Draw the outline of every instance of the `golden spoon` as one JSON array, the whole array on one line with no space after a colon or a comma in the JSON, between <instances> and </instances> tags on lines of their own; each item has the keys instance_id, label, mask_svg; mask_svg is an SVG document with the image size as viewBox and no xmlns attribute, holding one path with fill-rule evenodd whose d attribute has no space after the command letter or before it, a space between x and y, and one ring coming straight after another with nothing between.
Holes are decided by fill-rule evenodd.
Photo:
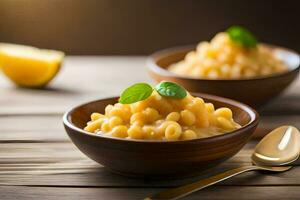
<instances>
[{"instance_id":1,"label":"golden spoon","mask_svg":"<svg viewBox=\"0 0 300 200\"><path fill-rule=\"evenodd\" d=\"M271 132L260 141L256 147L252 156L252 161L254 165L250 166L245 166L230 170L219 174L187 185L172 189L167 190L156 194L151 197L144 198L147 200L171 200L178 199L201 189L205 188L209 186L245 172L257 170L264 171L279 172L283 172L289 170L293 166L280 166L282 165L286 165L291 163L298 159L299 155L300 147L300 134L297 128L290 126L281 126Z\"/></svg>"}]
</instances>

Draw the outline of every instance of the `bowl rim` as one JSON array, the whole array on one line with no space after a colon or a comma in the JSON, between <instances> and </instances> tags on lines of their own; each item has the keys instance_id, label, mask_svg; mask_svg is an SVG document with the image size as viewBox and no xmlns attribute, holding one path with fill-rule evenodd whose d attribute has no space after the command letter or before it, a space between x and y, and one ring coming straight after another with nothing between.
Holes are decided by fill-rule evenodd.
<instances>
[{"instance_id":1,"label":"bowl rim","mask_svg":"<svg viewBox=\"0 0 300 200\"><path fill-rule=\"evenodd\" d=\"M292 54L298 58L298 64L297 66L292 68L288 66L289 70L279 73L263 76L257 76L245 78L237 79L238 78L229 79L219 78L221 79L216 79L200 78L189 76L185 76L174 73L162 67L157 64L157 60L162 58L168 55L172 54L189 50L194 50L197 45L198 44L194 44L178 46L168 48L157 51L149 55L146 60L146 65L149 70L155 73L159 74L163 76L181 79L188 80L199 81L203 81L226 82L248 81L259 80L266 80L266 79L282 77L292 73L300 69L300 56L296 51L283 47L264 43L260 43L260 44L273 49L283 51Z\"/></svg>"},{"instance_id":2,"label":"bowl rim","mask_svg":"<svg viewBox=\"0 0 300 200\"><path fill-rule=\"evenodd\" d=\"M206 142L208 143L212 141L219 140L223 140L229 137L233 137L235 135L243 133L247 130L257 126L259 122L259 115L256 110L249 106L243 103L230 99L213 95L202 93L191 93L194 97L196 94L198 98L199 97L209 99L213 99L220 102L229 104L239 108L246 112L250 117L250 121L246 124L240 128L230 132L218 135L208 137L204 138L200 138L189 140L166 141L164 140L152 140L134 139L118 138L105 136L88 132L76 126L70 121L70 114L80 107L85 106L89 104L95 103L100 101L117 99L118 96L109 97L87 102L74 107L65 112L63 116L63 124L69 128L73 130L78 134L78 133L88 137L93 137L100 138L105 140L134 143L156 143L181 144L192 142Z\"/></svg>"}]
</instances>

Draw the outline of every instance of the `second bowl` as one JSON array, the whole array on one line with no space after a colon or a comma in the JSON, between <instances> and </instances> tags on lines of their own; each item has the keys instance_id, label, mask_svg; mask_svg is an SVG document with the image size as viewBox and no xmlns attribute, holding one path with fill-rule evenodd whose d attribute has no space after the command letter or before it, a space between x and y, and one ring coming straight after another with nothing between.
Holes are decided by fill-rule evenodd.
<instances>
[{"instance_id":1,"label":"second bowl","mask_svg":"<svg viewBox=\"0 0 300 200\"><path fill-rule=\"evenodd\" d=\"M225 97L237 100L250 105L254 107L258 107L264 104L278 95L294 81L298 74L300 68L299 65L300 59L298 54L294 51L279 47L267 45L275 54L279 58L288 66L289 70L286 72L270 76L259 77L255 78L241 79L199 79L175 74L165 69L172 64L183 60L186 54L195 48L195 46L190 46L176 47L157 52L150 56L147 62L147 66L151 77L158 82L165 80L168 81L176 82L183 86L188 90L192 92L199 92L211 94Z\"/></svg>"}]
</instances>

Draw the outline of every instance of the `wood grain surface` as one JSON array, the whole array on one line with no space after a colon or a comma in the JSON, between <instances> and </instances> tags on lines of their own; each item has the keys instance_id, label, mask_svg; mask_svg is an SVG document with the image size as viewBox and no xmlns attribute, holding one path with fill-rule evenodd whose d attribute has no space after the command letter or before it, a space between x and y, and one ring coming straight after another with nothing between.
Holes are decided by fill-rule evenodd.
<instances>
[{"instance_id":1,"label":"wood grain surface","mask_svg":"<svg viewBox=\"0 0 300 200\"><path fill-rule=\"evenodd\" d=\"M77 104L103 97L115 96L127 85L139 81L152 82L147 75L145 69L145 57L67 57L65 64L61 72L46 90L34 90L15 87L4 78L0 77L0 199L110 199L141 199L148 195L160 191L165 188L175 187L234 167L250 164L250 155L258 140L253 140L246 145L244 149L231 159L217 167L209 170L199 176L183 180L167 180L159 181L127 178L112 174L103 167L86 157L72 144L64 131L62 123L62 114L68 109ZM253 172L241 175L189 196L184 199L273 199L299 199L300 193L300 163L296 163L292 170L281 174L269 174ZM298 79L282 96L272 102L260 111L262 115L261 122L257 133L262 134L271 129L284 124L292 124L300 129L300 82Z\"/></svg>"}]
</instances>

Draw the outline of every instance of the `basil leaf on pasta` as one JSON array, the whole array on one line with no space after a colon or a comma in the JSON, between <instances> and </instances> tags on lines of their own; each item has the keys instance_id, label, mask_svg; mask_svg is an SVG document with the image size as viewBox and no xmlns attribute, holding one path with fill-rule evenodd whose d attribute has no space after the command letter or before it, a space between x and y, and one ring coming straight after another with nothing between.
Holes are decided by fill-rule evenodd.
<instances>
[{"instance_id":1,"label":"basil leaf on pasta","mask_svg":"<svg viewBox=\"0 0 300 200\"><path fill-rule=\"evenodd\" d=\"M124 90L121 95L119 99L119 102L123 104L129 104L137 102L145 99L149 97L152 93L153 89L149 84L145 83L137 83L133 85Z\"/></svg>"},{"instance_id":2,"label":"basil leaf on pasta","mask_svg":"<svg viewBox=\"0 0 300 200\"><path fill-rule=\"evenodd\" d=\"M248 48L255 47L257 44L257 40L253 34L250 31L243 27L239 26L233 26L226 30L231 40L236 43L244 47Z\"/></svg>"},{"instance_id":3,"label":"basil leaf on pasta","mask_svg":"<svg viewBox=\"0 0 300 200\"><path fill-rule=\"evenodd\" d=\"M181 86L175 83L171 82L160 82L155 88L155 89L159 94L163 96L170 97L178 99L181 99L187 96L187 93L185 89Z\"/></svg>"}]
</instances>

